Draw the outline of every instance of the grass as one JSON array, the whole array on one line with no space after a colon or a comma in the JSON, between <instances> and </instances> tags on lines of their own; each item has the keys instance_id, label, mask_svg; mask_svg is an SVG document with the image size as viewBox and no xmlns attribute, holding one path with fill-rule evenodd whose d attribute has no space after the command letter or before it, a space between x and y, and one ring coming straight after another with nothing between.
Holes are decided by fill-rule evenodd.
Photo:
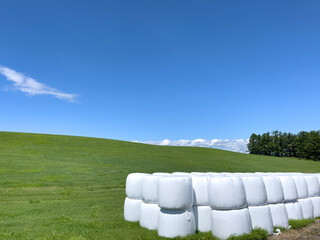
<instances>
[{"instance_id":1,"label":"grass","mask_svg":"<svg viewBox=\"0 0 320 240\"><path fill-rule=\"evenodd\" d=\"M65 239L69 240L100 239L160 239L155 231L150 231L139 227L138 223L130 223L123 220L123 204L125 197L125 180L127 175L132 172L144 172L201 171L205 172L210 171L248 172L261 171L285 171L320 172L320 163L308 160L289 158L281 158L243 154L205 148L154 146L120 141L79 137L16 133L0 132L0 239ZM198 234L188 239L215 239L209 234Z\"/></svg>"},{"instance_id":2,"label":"grass","mask_svg":"<svg viewBox=\"0 0 320 240\"><path fill-rule=\"evenodd\" d=\"M268 236L268 235L267 231L263 230L258 228L259 229L255 229L249 234L245 234L238 236L232 236L227 239L228 240L267 240Z\"/></svg>"},{"instance_id":3,"label":"grass","mask_svg":"<svg viewBox=\"0 0 320 240\"><path fill-rule=\"evenodd\" d=\"M298 229L303 228L313 223L315 223L315 219L319 219L319 217L318 217L314 219L309 219L293 220L289 220L289 223L290 229ZM288 231L288 229L281 227L274 227L274 230L278 229L282 232L281 233Z\"/></svg>"},{"instance_id":4,"label":"grass","mask_svg":"<svg viewBox=\"0 0 320 240\"><path fill-rule=\"evenodd\" d=\"M152 239L171 240L220 240L214 236L213 236L211 232L203 233L199 232L193 235L187 236L188 237L164 238L159 238L157 234L157 231L151 231L147 230L152 233L154 235L150 235L146 238L142 235L137 235L137 239ZM227 240L265 240L269 237L267 231L257 228L258 229L254 229L251 233L247 234L230 236ZM140 228L139 223L130 223L130 225L133 225L139 228Z\"/></svg>"},{"instance_id":5,"label":"grass","mask_svg":"<svg viewBox=\"0 0 320 240\"><path fill-rule=\"evenodd\" d=\"M315 220L313 219L303 219L299 220L289 220L289 224L291 227L291 229L299 229L307 226L315 222Z\"/></svg>"}]
</instances>

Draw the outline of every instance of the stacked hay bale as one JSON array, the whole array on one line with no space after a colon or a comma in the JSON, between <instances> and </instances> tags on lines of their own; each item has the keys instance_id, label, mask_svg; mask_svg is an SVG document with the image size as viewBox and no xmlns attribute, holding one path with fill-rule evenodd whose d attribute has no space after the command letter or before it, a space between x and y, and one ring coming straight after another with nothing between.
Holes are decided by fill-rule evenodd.
<instances>
[{"instance_id":1,"label":"stacked hay bale","mask_svg":"<svg viewBox=\"0 0 320 240\"><path fill-rule=\"evenodd\" d=\"M152 230L157 230L160 236L172 238L178 236L183 237L193 234L197 231L206 232L211 230L213 235L221 239L225 239L232 235L240 235L246 233L250 233L252 229L258 227L264 229L271 235L274 227L289 228L289 219L308 219L320 216L320 174L286 173L205 173L195 172L191 173L181 172L176 172L172 174L166 173L143 174L139 173L128 174L126 184L126 196L124 207L124 218L128 221L139 221L142 227Z\"/></svg>"},{"instance_id":2,"label":"stacked hay bale","mask_svg":"<svg viewBox=\"0 0 320 240\"><path fill-rule=\"evenodd\" d=\"M277 176L279 177L283 190L284 196L284 202L287 212L289 220L298 220L303 219L303 215L301 206L299 202L297 201L298 197L298 195L295 183L292 177L286 174L282 174Z\"/></svg>"},{"instance_id":3,"label":"stacked hay bale","mask_svg":"<svg viewBox=\"0 0 320 240\"><path fill-rule=\"evenodd\" d=\"M191 174L186 172L173 172L172 175L181 176L191 176Z\"/></svg>"},{"instance_id":4,"label":"stacked hay bale","mask_svg":"<svg viewBox=\"0 0 320 240\"><path fill-rule=\"evenodd\" d=\"M269 209L271 214L273 225L275 227L281 227L287 229L289 228L289 221L287 211L283 202L284 202L284 196L282 186L280 180L275 176L264 174L261 175L261 176L264 182L266 190L267 196L267 201Z\"/></svg>"},{"instance_id":5,"label":"stacked hay bale","mask_svg":"<svg viewBox=\"0 0 320 240\"><path fill-rule=\"evenodd\" d=\"M246 201L245 192L242 181L239 177L227 176L219 176L217 177L212 177L209 182L208 189L209 201L211 209L211 228L213 235L221 239L227 239L231 235L239 235L252 232L251 221Z\"/></svg>"},{"instance_id":6,"label":"stacked hay bale","mask_svg":"<svg viewBox=\"0 0 320 240\"><path fill-rule=\"evenodd\" d=\"M314 213L314 217L320 217L320 196L319 198L320 193L320 189L319 182L317 176L318 175L313 175L309 174L307 175L303 175L306 181L308 190L308 198L312 201Z\"/></svg>"},{"instance_id":7,"label":"stacked hay bale","mask_svg":"<svg viewBox=\"0 0 320 240\"><path fill-rule=\"evenodd\" d=\"M250 217L251 217L252 229L256 228L260 228L266 230L270 236L274 233L272 218L268 205L267 207L267 195L265 185L263 180L260 176L254 175L246 175L241 177L244 186Z\"/></svg>"},{"instance_id":8,"label":"stacked hay bale","mask_svg":"<svg viewBox=\"0 0 320 240\"><path fill-rule=\"evenodd\" d=\"M314 217L320 217L320 193L319 196L313 197L308 197L312 200L314 211ZM318 179L319 185L319 189L320 187L320 174L314 174Z\"/></svg>"},{"instance_id":9,"label":"stacked hay bale","mask_svg":"<svg viewBox=\"0 0 320 240\"><path fill-rule=\"evenodd\" d=\"M302 175L291 175L295 183L297 191L298 196L298 200L297 200L300 204L302 210L302 214L304 219L310 219L314 218L314 211L313 207L312 200L308 198L308 190L307 183L305 179Z\"/></svg>"},{"instance_id":10,"label":"stacked hay bale","mask_svg":"<svg viewBox=\"0 0 320 240\"><path fill-rule=\"evenodd\" d=\"M135 222L140 220L140 213L142 201L142 181L144 176L148 175L149 174L139 173L132 173L127 176L126 183L126 196L124 207L124 216L125 220Z\"/></svg>"},{"instance_id":11,"label":"stacked hay bale","mask_svg":"<svg viewBox=\"0 0 320 240\"><path fill-rule=\"evenodd\" d=\"M177 236L183 237L194 234L196 230L194 213L192 208L193 204L193 197L192 178L189 176L184 176L183 174L179 175L162 178L159 179L158 184L158 204L161 209L159 214L158 231L159 236L172 238Z\"/></svg>"},{"instance_id":12,"label":"stacked hay bale","mask_svg":"<svg viewBox=\"0 0 320 240\"><path fill-rule=\"evenodd\" d=\"M142 201L140 215L140 226L146 228L150 230L157 230L158 228L158 219L160 211L160 207L158 206L157 193L157 189L158 181L160 177L164 177L167 175L163 174L156 173L156 174L144 176L142 182Z\"/></svg>"},{"instance_id":13,"label":"stacked hay bale","mask_svg":"<svg viewBox=\"0 0 320 240\"><path fill-rule=\"evenodd\" d=\"M196 227L196 231L203 232L207 232L211 231L210 212L211 209L209 205L208 192L208 182L209 178L208 174L202 173L198 173L192 172L194 173L191 173L193 189L193 209L195 217Z\"/></svg>"}]
</instances>

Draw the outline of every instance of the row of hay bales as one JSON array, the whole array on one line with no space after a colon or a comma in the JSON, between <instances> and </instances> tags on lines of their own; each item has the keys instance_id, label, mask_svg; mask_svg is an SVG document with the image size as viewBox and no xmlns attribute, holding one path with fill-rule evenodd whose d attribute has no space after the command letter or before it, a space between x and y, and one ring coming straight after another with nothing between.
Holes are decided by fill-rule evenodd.
<instances>
[{"instance_id":1,"label":"row of hay bales","mask_svg":"<svg viewBox=\"0 0 320 240\"><path fill-rule=\"evenodd\" d=\"M179 236L183 237L198 232L207 232L212 231L213 235L221 239L226 239L231 235L238 235L249 233L255 228L263 228L272 236L275 227L289 228L289 219L310 219L320 216L320 174L286 173L216 173L212 172L206 173L192 172L194 173L175 172L171 173L155 173L151 174L139 173L133 173L128 175L126 183L126 196L124 207L124 218L128 221L139 221L141 226L148 229L158 231L159 236L172 238Z\"/></svg>"}]
</instances>

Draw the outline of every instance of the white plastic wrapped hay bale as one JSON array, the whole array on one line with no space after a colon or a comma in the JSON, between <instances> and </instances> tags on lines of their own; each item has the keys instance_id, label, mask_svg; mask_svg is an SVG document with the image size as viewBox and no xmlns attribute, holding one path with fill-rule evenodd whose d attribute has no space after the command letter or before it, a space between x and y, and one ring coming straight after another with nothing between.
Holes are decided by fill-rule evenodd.
<instances>
[{"instance_id":1,"label":"white plastic wrapped hay bale","mask_svg":"<svg viewBox=\"0 0 320 240\"><path fill-rule=\"evenodd\" d=\"M207 176L210 174L203 172L191 172L191 175L198 175Z\"/></svg>"},{"instance_id":2,"label":"white plastic wrapped hay bale","mask_svg":"<svg viewBox=\"0 0 320 240\"><path fill-rule=\"evenodd\" d=\"M225 210L235 209L239 209L243 208L247 206L245 192L242 181L239 177L213 177L209 179L208 190L209 203L212 209L220 210L227 209Z\"/></svg>"},{"instance_id":3,"label":"white plastic wrapped hay bale","mask_svg":"<svg viewBox=\"0 0 320 240\"><path fill-rule=\"evenodd\" d=\"M298 199L298 203L300 204L302 210L302 214L304 219L313 219L314 217L314 212L312 200L308 198L304 199Z\"/></svg>"},{"instance_id":4,"label":"white plastic wrapped hay bale","mask_svg":"<svg viewBox=\"0 0 320 240\"><path fill-rule=\"evenodd\" d=\"M250 216L251 218L252 226L253 230L255 228L259 228L263 229L267 231L269 235L272 235L274 231L273 227L273 223L271 213L268 206L266 205L264 206L250 206L248 207Z\"/></svg>"},{"instance_id":5,"label":"white plastic wrapped hay bale","mask_svg":"<svg viewBox=\"0 0 320 240\"><path fill-rule=\"evenodd\" d=\"M317 178L320 186L320 174L318 173L312 175L315 175Z\"/></svg>"},{"instance_id":6,"label":"white plastic wrapped hay bale","mask_svg":"<svg viewBox=\"0 0 320 240\"><path fill-rule=\"evenodd\" d=\"M302 211L302 215L304 219L309 219L313 218L314 214L313 211L313 205L311 200L306 198L309 196L308 195L308 190L307 183L303 175L299 174L300 175L293 175L294 174L291 175L295 182L298 195L298 202L300 205Z\"/></svg>"},{"instance_id":7,"label":"white plastic wrapped hay bale","mask_svg":"<svg viewBox=\"0 0 320 240\"><path fill-rule=\"evenodd\" d=\"M132 173L127 176L126 183L126 192L127 198L125 199L124 208L124 216L125 220L130 221L139 221L140 217L140 209L142 201L141 202L142 196L142 183L143 177L148 175L150 174L140 173Z\"/></svg>"},{"instance_id":8,"label":"white plastic wrapped hay bale","mask_svg":"<svg viewBox=\"0 0 320 240\"><path fill-rule=\"evenodd\" d=\"M148 175L149 174L141 173L132 173L128 175L126 181L126 194L128 198L135 199L142 199L142 193L141 195L142 185L142 181L144 176Z\"/></svg>"},{"instance_id":9,"label":"white plastic wrapped hay bale","mask_svg":"<svg viewBox=\"0 0 320 240\"><path fill-rule=\"evenodd\" d=\"M193 210L195 218L196 228L197 231L202 232L207 232L211 231L211 223L210 214L211 210L210 206L193 206Z\"/></svg>"},{"instance_id":10,"label":"white plastic wrapped hay bale","mask_svg":"<svg viewBox=\"0 0 320 240\"><path fill-rule=\"evenodd\" d=\"M320 217L320 196L319 198L320 191L319 186L319 182L317 174L305 174L304 177L307 183L308 189L308 196L311 201L312 201L313 211L313 215L316 219L316 217Z\"/></svg>"},{"instance_id":11,"label":"white plastic wrapped hay bale","mask_svg":"<svg viewBox=\"0 0 320 240\"><path fill-rule=\"evenodd\" d=\"M202 174L197 173L193 172L191 175L192 179L193 191L193 209L195 217L196 223L196 230L202 232L207 232L211 230L211 226L210 213L211 209L209 205L208 194L208 181L210 177L206 173Z\"/></svg>"},{"instance_id":12,"label":"white plastic wrapped hay bale","mask_svg":"<svg viewBox=\"0 0 320 240\"><path fill-rule=\"evenodd\" d=\"M288 216L289 221L290 220L298 220L303 219L303 215L301 207L299 202L297 202L298 196L298 194L295 182L292 177L286 174L287 175L280 175L278 176L281 182L283 188L284 196L284 201Z\"/></svg>"},{"instance_id":13,"label":"white plastic wrapped hay bale","mask_svg":"<svg viewBox=\"0 0 320 240\"><path fill-rule=\"evenodd\" d=\"M196 230L195 223L195 219L194 214L192 208L191 209L185 210L171 210L161 209L160 212L159 216L158 235L162 237L172 238L177 237L183 237L194 234Z\"/></svg>"},{"instance_id":14,"label":"white plastic wrapped hay bale","mask_svg":"<svg viewBox=\"0 0 320 240\"><path fill-rule=\"evenodd\" d=\"M319 193L320 195L319 183L317 175L305 174L304 177L307 183L308 191L308 195L309 199L311 199L313 206L314 213L314 217L320 217L320 200Z\"/></svg>"},{"instance_id":15,"label":"white plastic wrapped hay bale","mask_svg":"<svg viewBox=\"0 0 320 240\"><path fill-rule=\"evenodd\" d=\"M270 204L268 205L272 218L273 226L276 227L281 227L287 229L289 228L289 221L288 216L285 205L283 203L279 203L277 204Z\"/></svg>"},{"instance_id":16,"label":"white plastic wrapped hay bale","mask_svg":"<svg viewBox=\"0 0 320 240\"><path fill-rule=\"evenodd\" d=\"M219 173L208 173L208 178L217 177L227 177L227 175Z\"/></svg>"},{"instance_id":17,"label":"white plastic wrapped hay bale","mask_svg":"<svg viewBox=\"0 0 320 240\"><path fill-rule=\"evenodd\" d=\"M259 176L246 175L241 177L245 191L246 197L247 202L248 206L259 206L266 205L267 203L267 197L266 190L263 179Z\"/></svg>"},{"instance_id":18,"label":"white plastic wrapped hay bale","mask_svg":"<svg viewBox=\"0 0 320 240\"><path fill-rule=\"evenodd\" d=\"M212 234L218 238L221 239L227 239L229 236L234 235L240 235L250 233L252 229L251 226L251 221L248 209L244 208L245 209L227 210L212 210L211 213L211 218Z\"/></svg>"},{"instance_id":19,"label":"white plastic wrapped hay bale","mask_svg":"<svg viewBox=\"0 0 320 240\"><path fill-rule=\"evenodd\" d=\"M157 230L158 228L158 221L160 210L158 204L146 203L142 202L141 204L140 219L139 224L140 222L140 226L146 228L150 230Z\"/></svg>"},{"instance_id":20,"label":"white plastic wrapped hay bale","mask_svg":"<svg viewBox=\"0 0 320 240\"><path fill-rule=\"evenodd\" d=\"M280 179L283 190L284 196L284 201L287 202L295 201L298 199L298 195L295 183L292 177L291 177L287 175L279 175L278 178Z\"/></svg>"},{"instance_id":21,"label":"white plastic wrapped hay bale","mask_svg":"<svg viewBox=\"0 0 320 240\"><path fill-rule=\"evenodd\" d=\"M151 175L154 175L167 176L171 176L172 174L171 173L161 172L156 172Z\"/></svg>"},{"instance_id":22,"label":"white plastic wrapped hay bale","mask_svg":"<svg viewBox=\"0 0 320 240\"><path fill-rule=\"evenodd\" d=\"M142 200L138 199L131 199L127 197L125 200L124 207L124 219L127 221L135 222L140 220L140 212L141 208Z\"/></svg>"},{"instance_id":23,"label":"white plastic wrapped hay bale","mask_svg":"<svg viewBox=\"0 0 320 240\"><path fill-rule=\"evenodd\" d=\"M320 195L320 188L318 179L316 175L309 175L305 174L304 177L307 183L308 191L308 196L311 197L315 197Z\"/></svg>"},{"instance_id":24,"label":"white plastic wrapped hay bale","mask_svg":"<svg viewBox=\"0 0 320 240\"><path fill-rule=\"evenodd\" d=\"M240 177L254 176L258 177L256 176L259 176L253 173L243 173L237 172L239 173L235 172L237 173L233 173L234 175Z\"/></svg>"},{"instance_id":25,"label":"white plastic wrapped hay bale","mask_svg":"<svg viewBox=\"0 0 320 240\"><path fill-rule=\"evenodd\" d=\"M222 173L218 172L208 172L206 173L210 176L215 176L224 175Z\"/></svg>"},{"instance_id":26,"label":"white plastic wrapped hay bale","mask_svg":"<svg viewBox=\"0 0 320 240\"><path fill-rule=\"evenodd\" d=\"M181 176L190 176L191 174L192 173L184 172L173 172L172 175Z\"/></svg>"},{"instance_id":27,"label":"white plastic wrapped hay bale","mask_svg":"<svg viewBox=\"0 0 320 240\"><path fill-rule=\"evenodd\" d=\"M158 227L158 219L160 211L160 208L157 203L157 192L158 180L162 177L166 177L166 175L162 175L158 174L160 175L147 175L143 177L142 184L142 198L143 202L141 206L140 217L140 226L146 228L150 230L156 230Z\"/></svg>"},{"instance_id":28,"label":"white plastic wrapped hay bale","mask_svg":"<svg viewBox=\"0 0 320 240\"><path fill-rule=\"evenodd\" d=\"M158 193L157 191L158 205L163 209L170 209L174 210L189 209L193 206L193 196L192 179L191 177L177 176L170 176L168 177L160 178L158 182Z\"/></svg>"},{"instance_id":29,"label":"white plastic wrapped hay bale","mask_svg":"<svg viewBox=\"0 0 320 240\"><path fill-rule=\"evenodd\" d=\"M251 232L251 221L248 209L244 207L247 207L245 192L244 187L242 181L239 177L233 176L231 177L212 177L209 182L208 189L209 202L212 209L211 212L211 228L213 235L219 238L224 239L228 238L231 235L239 235Z\"/></svg>"},{"instance_id":30,"label":"white plastic wrapped hay bale","mask_svg":"<svg viewBox=\"0 0 320 240\"><path fill-rule=\"evenodd\" d=\"M236 177L240 177L236 174L234 173L230 173L225 172L221 173L221 176Z\"/></svg>"},{"instance_id":31,"label":"white plastic wrapped hay bale","mask_svg":"<svg viewBox=\"0 0 320 240\"><path fill-rule=\"evenodd\" d=\"M313 197L311 198L310 198L312 202L314 211L314 217L317 218L315 217L320 217L320 197Z\"/></svg>"},{"instance_id":32,"label":"white plastic wrapped hay bale","mask_svg":"<svg viewBox=\"0 0 320 240\"><path fill-rule=\"evenodd\" d=\"M275 176L270 175L268 176L262 176L265 185L267 196L267 200L268 204L272 204L281 203L284 201L284 197L283 190L280 180Z\"/></svg>"},{"instance_id":33,"label":"white plastic wrapped hay bale","mask_svg":"<svg viewBox=\"0 0 320 240\"><path fill-rule=\"evenodd\" d=\"M252 228L260 228L266 230L269 234L269 235L273 234L273 226L271 214L269 210L268 206L264 206L267 204L267 196L265 187L263 179L257 175L242 175L241 179L243 183L246 195L247 202L251 219Z\"/></svg>"},{"instance_id":34,"label":"white plastic wrapped hay bale","mask_svg":"<svg viewBox=\"0 0 320 240\"><path fill-rule=\"evenodd\" d=\"M208 193L208 177L205 175L198 175L194 174L190 176L192 177L193 194L193 205L202 206L209 206Z\"/></svg>"},{"instance_id":35,"label":"white plastic wrapped hay bale","mask_svg":"<svg viewBox=\"0 0 320 240\"><path fill-rule=\"evenodd\" d=\"M288 219L291 220L299 220L303 219L303 214L301 206L299 202L295 201L293 202L289 202L285 203L286 211L287 209Z\"/></svg>"},{"instance_id":36,"label":"white plastic wrapped hay bale","mask_svg":"<svg viewBox=\"0 0 320 240\"><path fill-rule=\"evenodd\" d=\"M292 177L295 183L297 191L298 197L298 199L303 199L308 197L308 190L307 183L303 175L292 175Z\"/></svg>"},{"instance_id":37,"label":"white plastic wrapped hay bale","mask_svg":"<svg viewBox=\"0 0 320 240\"><path fill-rule=\"evenodd\" d=\"M287 229L289 226L289 221L287 212L284 203L283 205L284 199L284 195L282 185L280 179L274 174L262 174L263 173L259 174L261 175L265 185L267 196L267 200L274 228L275 227L281 227Z\"/></svg>"},{"instance_id":38,"label":"white plastic wrapped hay bale","mask_svg":"<svg viewBox=\"0 0 320 240\"><path fill-rule=\"evenodd\" d=\"M147 203L155 203L159 202L157 200L158 189L157 191L158 184L158 180L162 177L166 177L166 175L162 175L158 174L160 175L147 175L143 177L141 190L142 200Z\"/></svg>"},{"instance_id":39,"label":"white plastic wrapped hay bale","mask_svg":"<svg viewBox=\"0 0 320 240\"><path fill-rule=\"evenodd\" d=\"M158 200L158 204L161 209L159 214L158 231L159 236L167 237L171 238L180 236L181 237L187 236L195 233L196 229L195 223L195 219L192 207L193 203L193 196L192 179L190 176L182 175L171 175L173 176L160 178L158 182L158 192L157 196Z\"/></svg>"}]
</instances>

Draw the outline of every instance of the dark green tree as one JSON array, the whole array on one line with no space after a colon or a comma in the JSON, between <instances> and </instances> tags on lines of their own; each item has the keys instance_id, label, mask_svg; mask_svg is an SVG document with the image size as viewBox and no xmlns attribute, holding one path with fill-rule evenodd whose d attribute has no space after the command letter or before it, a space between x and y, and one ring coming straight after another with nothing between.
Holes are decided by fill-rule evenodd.
<instances>
[{"instance_id":1,"label":"dark green tree","mask_svg":"<svg viewBox=\"0 0 320 240\"><path fill-rule=\"evenodd\" d=\"M297 134L287 133L283 133L280 131L274 131L270 134L269 132L259 135L253 133L249 139L248 148L250 154L254 154L274 156L283 157L296 157L310 159L317 161L320 161L320 131L312 131L310 132L302 131Z\"/></svg>"},{"instance_id":2,"label":"dark green tree","mask_svg":"<svg viewBox=\"0 0 320 240\"><path fill-rule=\"evenodd\" d=\"M257 135L253 133L250 137L248 145L248 149L250 154L261 154L260 151L258 144L259 144L260 140L260 135Z\"/></svg>"}]
</instances>

